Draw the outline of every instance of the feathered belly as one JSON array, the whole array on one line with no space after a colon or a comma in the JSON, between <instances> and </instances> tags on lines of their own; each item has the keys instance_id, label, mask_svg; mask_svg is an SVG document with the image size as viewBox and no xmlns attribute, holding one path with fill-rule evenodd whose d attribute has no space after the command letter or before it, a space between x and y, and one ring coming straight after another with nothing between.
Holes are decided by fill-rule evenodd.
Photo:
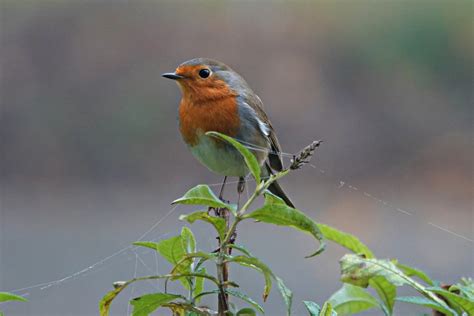
<instances>
[{"instance_id":1,"label":"feathered belly","mask_svg":"<svg viewBox=\"0 0 474 316\"><path fill-rule=\"evenodd\" d=\"M249 172L244 160L239 152L235 148L230 145L223 143L223 141L217 141L211 137L204 135L200 133L197 143L193 146L190 146L192 154L204 165L209 169L214 172L221 175L239 177L246 176ZM254 152L260 164L263 164L267 154L264 152L258 151Z\"/></svg>"}]
</instances>

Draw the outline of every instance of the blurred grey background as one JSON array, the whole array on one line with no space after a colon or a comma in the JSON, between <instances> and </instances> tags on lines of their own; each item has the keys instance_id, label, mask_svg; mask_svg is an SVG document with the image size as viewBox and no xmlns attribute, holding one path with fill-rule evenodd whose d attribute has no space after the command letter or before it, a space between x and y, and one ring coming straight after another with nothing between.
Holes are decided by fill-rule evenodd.
<instances>
[{"instance_id":1,"label":"blurred grey background","mask_svg":"<svg viewBox=\"0 0 474 316\"><path fill-rule=\"evenodd\" d=\"M161 72L172 71L180 63L195 56L220 59L242 74L262 99L286 153L295 153L314 139L325 139L311 166L287 176L281 183L299 208L318 220L359 236L380 258L397 258L402 262L424 269L433 278L450 283L462 276L473 276L473 161L472 132L473 1L410 2L366 1L308 2L58 1L5 1L1 2L1 137L0 290L10 291L68 277L44 290L39 286L15 292L26 295L30 302L1 304L7 315L98 315L97 303L115 281L166 270L170 267L147 251L127 249L82 272L74 274L130 245L170 210L170 202L198 183L216 184L222 181L194 160L181 141L176 120L180 92L175 84L160 77ZM305 315L301 300L312 300L321 303L340 287L338 259L346 252L335 244L317 258L304 259L316 246L308 236L285 228L249 223L242 225L237 238L272 267L295 293L294 315ZM180 206L143 238L149 241L174 236L179 230L178 216L193 209ZM121 294L112 307L112 315L126 315L128 298L156 290L156 283L144 283ZM254 273L235 269L230 273L253 296L259 299L264 281ZM215 248L215 238L206 226L198 224L192 226L203 249ZM283 315L283 303L275 290L265 305L268 315ZM397 315L417 315L421 310L397 303ZM228 189L227 197L235 200L234 187ZM433 225L461 235L456 236Z\"/></svg>"}]
</instances>

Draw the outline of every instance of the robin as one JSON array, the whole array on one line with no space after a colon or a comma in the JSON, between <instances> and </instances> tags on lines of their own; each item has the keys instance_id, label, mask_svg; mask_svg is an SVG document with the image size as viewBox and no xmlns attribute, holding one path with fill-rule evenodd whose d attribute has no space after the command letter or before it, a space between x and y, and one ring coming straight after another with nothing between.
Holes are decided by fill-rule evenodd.
<instances>
[{"instance_id":1,"label":"robin","mask_svg":"<svg viewBox=\"0 0 474 316\"><path fill-rule=\"evenodd\" d=\"M240 153L233 147L216 138L204 135L209 131L215 131L233 137L251 150L261 167L262 177L267 177L272 174L272 170L281 171L283 167L280 145L271 123L263 109L263 104L261 100L252 90L244 79L228 66L221 62L205 58L197 58L185 62L178 66L175 72L162 74L163 77L176 81L182 92L182 97L179 107L179 126L182 137L194 156L204 165L213 172L225 176L220 194L221 199L226 179L230 176L239 178L238 192L240 197L245 185L245 177L249 172L245 162ZM269 186L269 191L283 199L288 206L295 207L276 181Z\"/></svg>"}]
</instances>

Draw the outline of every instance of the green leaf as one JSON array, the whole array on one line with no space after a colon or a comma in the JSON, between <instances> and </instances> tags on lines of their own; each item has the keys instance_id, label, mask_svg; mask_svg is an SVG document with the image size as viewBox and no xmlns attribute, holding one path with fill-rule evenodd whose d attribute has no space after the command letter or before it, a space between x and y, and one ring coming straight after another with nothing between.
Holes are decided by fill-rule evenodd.
<instances>
[{"instance_id":1,"label":"green leaf","mask_svg":"<svg viewBox=\"0 0 474 316\"><path fill-rule=\"evenodd\" d=\"M165 307L170 309L173 316L195 316L202 315L194 311L191 311L192 307L190 304L183 303L169 302L171 303L166 303L161 306Z\"/></svg>"},{"instance_id":2,"label":"green leaf","mask_svg":"<svg viewBox=\"0 0 474 316\"><path fill-rule=\"evenodd\" d=\"M427 290L435 293L439 295L440 295L447 300L449 305L455 309L464 311L469 315L474 315L474 301L467 298L448 291L438 287L431 287L426 289Z\"/></svg>"},{"instance_id":3,"label":"green leaf","mask_svg":"<svg viewBox=\"0 0 474 316\"><path fill-rule=\"evenodd\" d=\"M325 244L323 240L323 236L316 223L304 213L296 209L290 207L283 203L270 203L263 206L263 207L251 213L243 216L246 218L251 218L263 222L283 226L287 226L295 228L311 235L320 242L320 246L315 253L311 254L306 258L315 256L322 252L325 248ZM268 193L264 193L268 200Z\"/></svg>"},{"instance_id":4,"label":"green leaf","mask_svg":"<svg viewBox=\"0 0 474 316\"><path fill-rule=\"evenodd\" d=\"M132 316L147 316L153 312L158 308L163 305L172 301L179 298L184 298L180 295L169 294L165 293L156 293L152 294L148 294L132 299L130 302L133 307Z\"/></svg>"},{"instance_id":5,"label":"green leaf","mask_svg":"<svg viewBox=\"0 0 474 316\"><path fill-rule=\"evenodd\" d=\"M208 258L201 257L197 262L194 267L194 270L199 270L204 263L208 260L210 259Z\"/></svg>"},{"instance_id":6,"label":"green leaf","mask_svg":"<svg viewBox=\"0 0 474 316\"><path fill-rule=\"evenodd\" d=\"M21 296L6 292L0 292L0 302L13 301L18 301L27 302L27 299Z\"/></svg>"},{"instance_id":7,"label":"green leaf","mask_svg":"<svg viewBox=\"0 0 474 316\"><path fill-rule=\"evenodd\" d=\"M172 275L179 274L188 271L190 266L192 271L197 271L198 274L199 270L203 263L209 260L215 260L218 256L214 253L209 253L198 251L198 252L186 254L180 261L176 263L170 273ZM196 265L193 263L197 257L200 259Z\"/></svg>"},{"instance_id":8,"label":"green leaf","mask_svg":"<svg viewBox=\"0 0 474 316\"><path fill-rule=\"evenodd\" d=\"M209 310L205 307L198 307L193 305L189 303L182 302L176 303L178 302L169 302L171 303L166 303L161 306L168 308L172 311L172 315L175 316L210 316Z\"/></svg>"},{"instance_id":9,"label":"green leaf","mask_svg":"<svg viewBox=\"0 0 474 316\"><path fill-rule=\"evenodd\" d=\"M171 264L175 264L179 262L187 253L183 247L182 238L181 236L176 236L157 242L143 242L145 241L134 242L133 245L147 247L155 250Z\"/></svg>"},{"instance_id":10,"label":"green leaf","mask_svg":"<svg viewBox=\"0 0 474 316\"><path fill-rule=\"evenodd\" d=\"M385 277L381 276L377 276L370 279L369 281L369 285L376 290L377 293L383 303L384 313L389 316L393 314L393 310L394 302L396 296L397 290L396 286L389 282Z\"/></svg>"},{"instance_id":11,"label":"green leaf","mask_svg":"<svg viewBox=\"0 0 474 316\"><path fill-rule=\"evenodd\" d=\"M418 269L400 263L396 263L397 267L402 271L408 276L415 276L430 285L433 286L434 284L433 280L426 274L422 271Z\"/></svg>"},{"instance_id":12,"label":"green leaf","mask_svg":"<svg viewBox=\"0 0 474 316\"><path fill-rule=\"evenodd\" d=\"M439 304L434 301L429 299L425 297L417 297L411 296L409 297L398 297L397 296L396 301L413 304L419 305L432 309L436 310L444 314L449 315L456 315L454 311Z\"/></svg>"},{"instance_id":13,"label":"green leaf","mask_svg":"<svg viewBox=\"0 0 474 316\"><path fill-rule=\"evenodd\" d=\"M195 297L202 293L204 288L204 281L205 279L201 277L196 277L195 279L193 291L193 297ZM197 273L207 274L207 272L205 268L203 268L199 270L198 269ZM196 301L199 302L199 299Z\"/></svg>"},{"instance_id":14,"label":"green leaf","mask_svg":"<svg viewBox=\"0 0 474 316\"><path fill-rule=\"evenodd\" d=\"M330 302L326 301L321 309L320 314L318 315L323 316L333 316L337 315L337 312L333 310L332 306Z\"/></svg>"},{"instance_id":15,"label":"green leaf","mask_svg":"<svg viewBox=\"0 0 474 316\"><path fill-rule=\"evenodd\" d=\"M265 279L265 286L263 294L263 301L267 301L266 300L271 290L272 284L272 278L274 277L273 273L270 268L263 263L258 259L254 257L240 256L236 256L232 257L230 256L225 260L229 262L234 262L239 264L245 266L252 268L262 273Z\"/></svg>"},{"instance_id":16,"label":"green leaf","mask_svg":"<svg viewBox=\"0 0 474 316\"><path fill-rule=\"evenodd\" d=\"M177 204L200 205L209 207L220 208L227 208L232 211L236 211L236 205L227 204L220 200L207 185L198 185L190 190L182 197L172 202L172 204Z\"/></svg>"},{"instance_id":17,"label":"green leaf","mask_svg":"<svg viewBox=\"0 0 474 316\"><path fill-rule=\"evenodd\" d=\"M233 138L223 134L216 132L207 132L206 135L216 137L221 139L229 143L238 150L243 157L248 168L254 177L258 185L261 181L260 175L261 169L260 171L260 166L254 154L253 154L243 145Z\"/></svg>"},{"instance_id":18,"label":"green leaf","mask_svg":"<svg viewBox=\"0 0 474 316\"><path fill-rule=\"evenodd\" d=\"M128 281L119 286L116 286L115 289L109 292L103 297L99 303L99 311L101 316L108 316L109 314L110 306L112 302L118 294L126 288L133 281Z\"/></svg>"},{"instance_id":19,"label":"green leaf","mask_svg":"<svg viewBox=\"0 0 474 316\"><path fill-rule=\"evenodd\" d=\"M324 224L318 223L317 225L325 238L334 242L357 254L363 254L367 258L374 258L374 256L370 249L364 244L356 237L350 234L340 231L333 227Z\"/></svg>"},{"instance_id":20,"label":"green leaf","mask_svg":"<svg viewBox=\"0 0 474 316\"><path fill-rule=\"evenodd\" d=\"M318 316L320 313L321 309L319 305L314 302L310 301L303 301L308 312L309 312L310 316Z\"/></svg>"},{"instance_id":21,"label":"green leaf","mask_svg":"<svg viewBox=\"0 0 474 316\"><path fill-rule=\"evenodd\" d=\"M268 190L266 190L264 194L265 200L265 205L286 205L286 204L282 198L281 200L281 198L270 191Z\"/></svg>"},{"instance_id":22,"label":"green leaf","mask_svg":"<svg viewBox=\"0 0 474 316\"><path fill-rule=\"evenodd\" d=\"M246 302L252 306L263 314L265 313L263 307L261 306L255 301L251 298L245 294L241 292L234 290L230 289L226 289L225 292Z\"/></svg>"},{"instance_id":23,"label":"green leaf","mask_svg":"<svg viewBox=\"0 0 474 316\"><path fill-rule=\"evenodd\" d=\"M188 272L190 273L184 273L180 275L174 275L170 274L164 275L158 275L135 278L126 282L118 282L114 283L115 289L107 293L102 299L99 304L99 310L101 316L108 316L109 314L110 305L114 298L129 285L134 282L148 280L169 279L175 277L188 277L199 278L199 277L207 279L211 281L218 286L219 282L215 277L202 273Z\"/></svg>"},{"instance_id":24,"label":"green leaf","mask_svg":"<svg viewBox=\"0 0 474 316\"><path fill-rule=\"evenodd\" d=\"M470 278L461 278L460 282L451 286L449 289L450 292L459 291L461 295L471 300L474 300L474 281Z\"/></svg>"},{"instance_id":25,"label":"green leaf","mask_svg":"<svg viewBox=\"0 0 474 316\"><path fill-rule=\"evenodd\" d=\"M243 308L238 311L236 315L239 316L256 316L256 314L255 310L254 310L250 308Z\"/></svg>"},{"instance_id":26,"label":"green leaf","mask_svg":"<svg viewBox=\"0 0 474 316\"><path fill-rule=\"evenodd\" d=\"M245 247L241 245L232 244L228 244L227 247L232 248L238 250L242 253L249 257L253 257L253 256L249 250Z\"/></svg>"},{"instance_id":27,"label":"green leaf","mask_svg":"<svg viewBox=\"0 0 474 316\"><path fill-rule=\"evenodd\" d=\"M263 307L261 306L255 301L244 293L235 290L229 289L225 289L224 291L228 294L235 297L240 299L248 303L256 309L263 314L265 313ZM220 291L216 289L216 290L209 291L201 293L198 298L200 298L207 295L220 293L218 292Z\"/></svg>"},{"instance_id":28,"label":"green leaf","mask_svg":"<svg viewBox=\"0 0 474 316\"><path fill-rule=\"evenodd\" d=\"M156 251L157 251L157 247L158 243L149 241L139 241L131 243L136 246L144 247L152 249Z\"/></svg>"},{"instance_id":29,"label":"green leaf","mask_svg":"<svg viewBox=\"0 0 474 316\"><path fill-rule=\"evenodd\" d=\"M426 287L407 276L395 265L395 263L389 260L371 259L367 259L362 256L351 254L347 254L340 259L341 273L341 280L344 282L364 287L368 286L370 279L380 276L385 277L387 281L396 286L401 286L406 284L412 287L420 293L442 306L446 309L450 310L449 306L442 300L433 293L427 290Z\"/></svg>"},{"instance_id":30,"label":"green leaf","mask_svg":"<svg viewBox=\"0 0 474 316\"><path fill-rule=\"evenodd\" d=\"M188 255L188 250L195 250L195 240L193 234L188 228L184 227L182 228L181 235L162 240L158 242L148 242L144 241L134 242L133 245L142 246L154 249L169 262L172 264L177 264L187 253Z\"/></svg>"},{"instance_id":31,"label":"green leaf","mask_svg":"<svg viewBox=\"0 0 474 316\"><path fill-rule=\"evenodd\" d=\"M147 247L155 250L171 264L175 265L180 264L172 270L177 274L185 273L191 271L192 259L185 261L183 261L189 250L195 249L196 242L192 233L186 226L182 228L181 235L172 237L155 243L153 242L146 242L142 241L133 243L134 245ZM180 281L186 289L190 289L189 281L185 279L180 279Z\"/></svg>"},{"instance_id":32,"label":"green leaf","mask_svg":"<svg viewBox=\"0 0 474 316\"><path fill-rule=\"evenodd\" d=\"M190 214L185 215L181 215L179 218L180 220L184 220L192 224L196 221L198 220L203 221L209 223L214 226L221 240L223 240L225 236L226 227L226 223L224 219L219 217L211 216L205 211L197 211L199 212L194 212Z\"/></svg>"},{"instance_id":33,"label":"green leaf","mask_svg":"<svg viewBox=\"0 0 474 316\"><path fill-rule=\"evenodd\" d=\"M344 284L341 289L336 292L329 298L328 302L330 302L333 308L337 313L339 315L351 315L357 313L376 307L380 307L379 303L375 298L362 288L349 284Z\"/></svg>"},{"instance_id":34,"label":"green leaf","mask_svg":"<svg viewBox=\"0 0 474 316\"><path fill-rule=\"evenodd\" d=\"M355 285L365 287L367 287L371 278L379 276L385 277L388 281L396 286L400 286L407 283L406 276L395 265L395 264L388 260L374 259L367 259L357 255L351 254L346 254L340 259L341 273L341 281Z\"/></svg>"},{"instance_id":35,"label":"green leaf","mask_svg":"<svg viewBox=\"0 0 474 316\"><path fill-rule=\"evenodd\" d=\"M183 247L187 253L194 253L196 250L196 241L194 235L190 229L186 227L183 227L181 232L182 244Z\"/></svg>"},{"instance_id":36,"label":"green leaf","mask_svg":"<svg viewBox=\"0 0 474 316\"><path fill-rule=\"evenodd\" d=\"M287 308L287 315L289 316L291 313L292 302L293 294L291 290L285 285L282 279L276 276L274 276L275 279L279 290Z\"/></svg>"}]
</instances>

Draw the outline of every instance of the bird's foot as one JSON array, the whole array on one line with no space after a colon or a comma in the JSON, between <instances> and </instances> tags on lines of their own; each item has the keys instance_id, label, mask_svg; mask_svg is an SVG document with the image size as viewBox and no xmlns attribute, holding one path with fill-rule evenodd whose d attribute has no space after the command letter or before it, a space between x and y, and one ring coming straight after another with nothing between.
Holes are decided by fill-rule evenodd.
<instances>
[{"instance_id":1,"label":"bird's foot","mask_svg":"<svg viewBox=\"0 0 474 316\"><path fill-rule=\"evenodd\" d=\"M236 240L237 236L237 231L235 230L231 236L230 240L229 241L230 244L234 244Z\"/></svg>"},{"instance_id":2,"label":"bird's foot","mask_svg":"<svg viewBox=\"0 0 474 316\"><path fill-rule=\"evenodd\" d=\"M217 210L215 209L217 208L212 207L208 207L207 214L210 215L211 215L211 212L214 212L215 215Z\"/></svg>"}]
</instances>

